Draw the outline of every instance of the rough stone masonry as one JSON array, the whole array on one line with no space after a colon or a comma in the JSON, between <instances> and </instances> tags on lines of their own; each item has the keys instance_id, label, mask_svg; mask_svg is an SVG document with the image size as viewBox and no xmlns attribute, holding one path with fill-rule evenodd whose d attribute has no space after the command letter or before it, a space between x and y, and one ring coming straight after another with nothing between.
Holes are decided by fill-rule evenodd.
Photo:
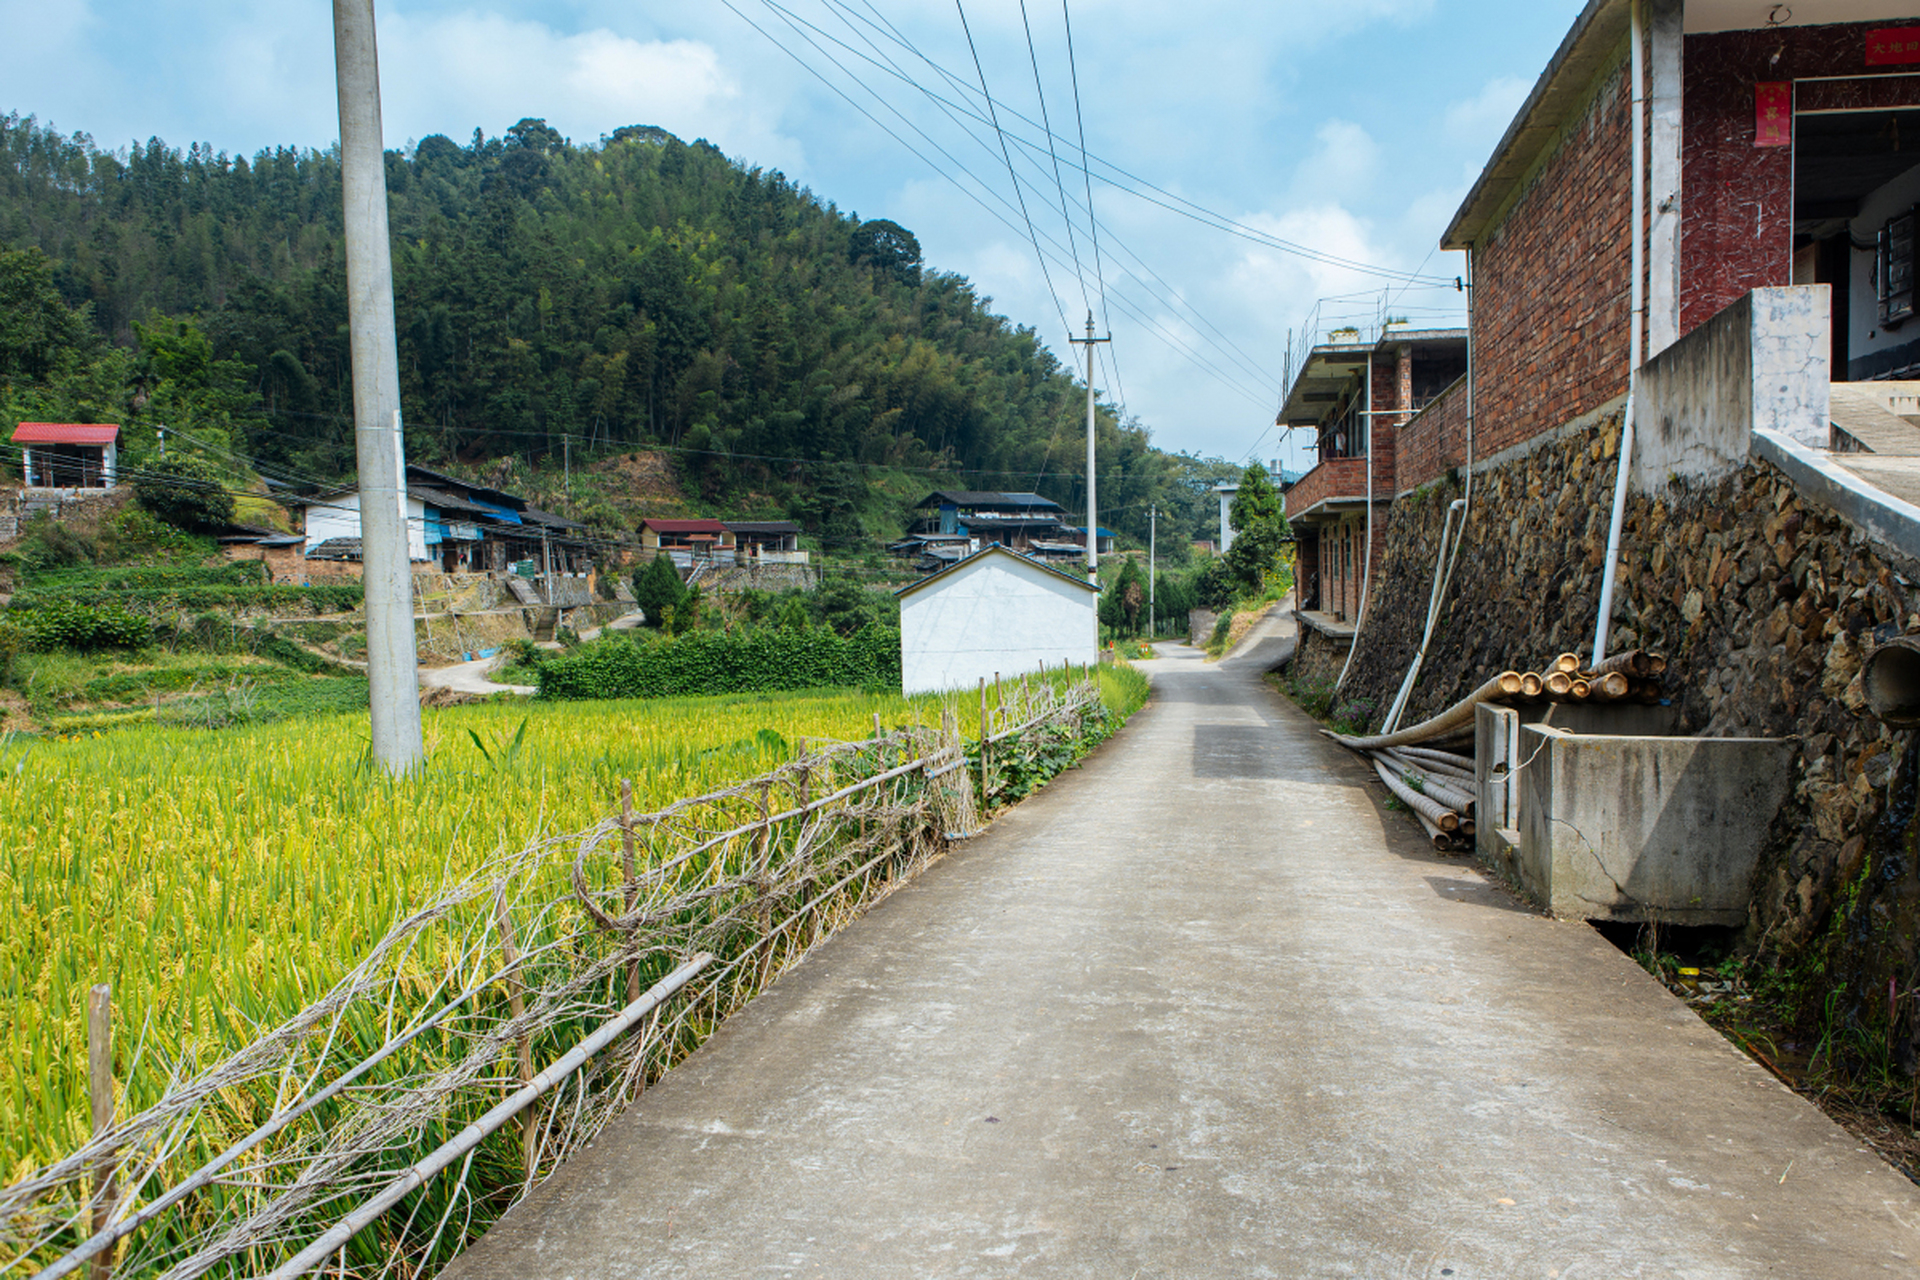
<instances>
[{"instance_id":1,"label":"rough stone masonry","mask_svg":"<svg viewBox=\"0 0 1920 1280\"><path fill-rule=\"evenodd\" d=\"M1682 712L1682 732L1714 736L1790 736L1799 739L1793 786L1761 857L1747 941L1778 957L1821 959L1870 1025L1877 1022L1912 1052L1917 1032L1911 996L1888 1015L1888 981L1907 991L1920 981L1920 881L1915 865L1913 733L1889 729L1866 711L1858 680L1863 656L1878 640L1920 628L1920 566L1873 544L1831 511L1806 499L1778 469L1756 459L1715 484L1689 488L1675 479L1656 495L1633 495L1626 513L1611 648L1642 646L1669 656L1668 692ZM1618 403L1477 474L1463 547L1446 607L1403 723L1437 712L1501 669L1526 669L1590 647L1606 543L1621 419ZM1383 573L1336 713L1377 724L1407 669L1424 626L1443 512L1463 488L1458 470L1396 502L1381 534L1387 541ZM1339 668L1326 638L1304 631L1296 673L1322 679Z\"/></svg>"}]
</instances>

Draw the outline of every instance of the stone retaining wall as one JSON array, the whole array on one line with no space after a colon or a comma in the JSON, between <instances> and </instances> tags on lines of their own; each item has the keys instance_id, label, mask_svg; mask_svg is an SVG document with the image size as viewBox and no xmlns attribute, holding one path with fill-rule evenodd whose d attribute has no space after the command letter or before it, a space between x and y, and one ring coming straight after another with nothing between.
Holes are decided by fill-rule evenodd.
<instances>
[{"instance_id":1,"label":"stone retaining wall","mask_svg":"<svg viewBox=\"0 0 1920 1280\"><path fill-rule=\"evenodd\" d=\"M1912 744L1865 712L1858 676L1864 651L1893 634L1920 628L1920 566L1874 544L1830 510L1807 499L1778 468L1755 460L1715 483L1690 488L1678 482L1631 500L1626 514L1611 650L1642 645L1669 657L1667 684L1687 734L1797 737L1791 792L1763 850L1749 937L1788 954L1818 945L1862 989L1885 991L1889 975L1911 984L1920 932L1920 882L1904 842L1915 789ZM1561 652L1589 652L1606 543L1620 420L1617 410L1580 429L1544 437L1535 448L1476 475L1466 535L1449 599L1403 724L1437 712L1501 669L1537 669ZM1420 641L1444 511L1460 488L1443 482L1397 501L1385 529L1388 552L1341 704L1364 704L1369 723L1377 725Z\"/></svg>"}]
</instances>

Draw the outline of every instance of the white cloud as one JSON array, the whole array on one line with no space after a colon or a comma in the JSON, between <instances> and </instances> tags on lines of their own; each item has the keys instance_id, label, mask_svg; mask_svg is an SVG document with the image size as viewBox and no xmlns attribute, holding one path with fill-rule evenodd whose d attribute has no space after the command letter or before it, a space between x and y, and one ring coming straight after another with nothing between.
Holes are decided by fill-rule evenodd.
<instances>
[{"instance_id":1,"label":"white cloud","mask_svg":"<svg viewBox=\"0 0 1920 1280\"><path fill-rule=\"evenodd\" d=\"M1477 146L1491 147L1514 117L1532 86L1532 81L1512 76L1500 76L1487 81L1474 97L1449 103L1443 117L1444 127L1450 139L1469 148Z\"/></svg>"}]
</instances>

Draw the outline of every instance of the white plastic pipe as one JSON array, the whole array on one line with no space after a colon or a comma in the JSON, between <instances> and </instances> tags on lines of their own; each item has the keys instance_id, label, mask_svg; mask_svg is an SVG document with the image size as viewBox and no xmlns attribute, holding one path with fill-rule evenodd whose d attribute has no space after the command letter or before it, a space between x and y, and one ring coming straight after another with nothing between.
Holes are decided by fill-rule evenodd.
<instances>
[{"instance_id":1,"label":"white plastic pipe","mask_svg":"<svg viewBox=\"0 0 1920 1280\"><path fill-rule=\"evenodd\" d=\"M1427 650L1433 635L1450 570L1449 543L1451 538L1457 552L1458 535L1454 533L1454 516L1465 511L1466 498L1453 500L1444 516L1442 534L1437 554L1429 609L1421 642L1398 691L1382 724L1382 733L1390 733L1395 730L1422 667ZM1464 514L1459 526L1464 532Z\"/></svg>"},{"instance_id":2,"label":"white plastic pipe","mask_svg":"<svg viewBox=\"0 0 1920 1280\"><path fill-rule=\"evenodd\" d=\"M1641 355L1641 326L1644 307L1642 213L1644 203L1642 118L1644 111L1643 43L1639 0L1630 0L1631 151L1630 212L1630 317L1628 390L1621 430L1614 497L1590 665L1597 665L1606 658L1615 583L1618 567L1634 437L1634 414Z\"/></svg>"}]
</instances>

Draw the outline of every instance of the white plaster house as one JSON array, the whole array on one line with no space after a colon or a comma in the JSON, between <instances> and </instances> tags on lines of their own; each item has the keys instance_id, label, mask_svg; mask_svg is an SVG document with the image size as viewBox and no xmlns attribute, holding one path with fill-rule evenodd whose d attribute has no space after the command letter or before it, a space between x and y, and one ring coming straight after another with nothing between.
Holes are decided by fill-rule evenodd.
<instances>
[{"instance_id":1,"label":"white plaster house","mask_svg":"<svg viewBox=\"0 0 1920 1280\"><path fill-rule=\"evenodd\" d=\"M980 679L1017 675L1067 663L1098 662L1097 585L997 545L991 545L896 592L901 604L902 682L906 694L973 688Z\"/></svg>"},{"instance_id":2,"label":"white plaster house","mask_svg":"<svg viewBox=\"0 0 1920 1280\"><path fill-rule=\"evenodd\" d=\"M361 495L357 489L349 489L310 502L307 506L305 524L305 551L309 552L333 539L360 539L362 535L360 505ZM430 559L427 541L427 520L426 503L410 494L406 500L409 559L416 562Z\"/></svg>"}]
</instances>

